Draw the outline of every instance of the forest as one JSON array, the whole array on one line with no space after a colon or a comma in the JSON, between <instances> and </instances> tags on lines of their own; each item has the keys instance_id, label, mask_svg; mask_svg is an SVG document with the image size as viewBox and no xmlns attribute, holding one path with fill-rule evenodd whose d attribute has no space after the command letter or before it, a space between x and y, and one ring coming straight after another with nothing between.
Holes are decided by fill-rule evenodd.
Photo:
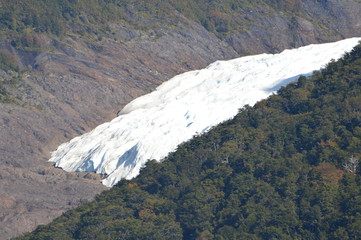
<instances>
[{"instance_id":1,"label":"forest","mask_svg":"<svg viewBox=\"0 0 361 240\"><path fill-rule=\"evenodd\" d=\"M238 239L361 239L361 182L359 160L361 156L361 43L339 60L331 62L322 70L309 77L300 77L298 81L281 88L277 94L259 102L253 107L247 106L241 109L236 117L181 145L162 162L150 161L137 178L119 182L115 187L96 196L95 200L65 213L48 225L39 226L36 230L16 239L152 239L156 240L169 239L225 240Z\"/></svg>"}]
</instances>

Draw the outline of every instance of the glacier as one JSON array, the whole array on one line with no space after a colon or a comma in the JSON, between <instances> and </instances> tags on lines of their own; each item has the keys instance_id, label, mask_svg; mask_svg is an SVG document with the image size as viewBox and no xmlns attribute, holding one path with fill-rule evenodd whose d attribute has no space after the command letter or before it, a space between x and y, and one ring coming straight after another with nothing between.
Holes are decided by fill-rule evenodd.
<instances>
[{"instance_id":1,"label":"glacier","mask_svg":"<svg viewBox=\"0 0 361 240\"><path fill-rule=\"evenodd\" d=\"M148 160L154 159L160 161L167 156L169 152L175 151L179 144L190 139L195 135L201 134L218 124L235 116L240 108L247 104L252 105L274 93L282 86L297 79L300 75L306 76L323 67L332 59L337 59L357 45L361 38L352 38L332 43L310 45L296 49L286 50L278 54L263 54L243 57L231 60L214 62L204 69L184 73L174 77L161 85L154 91L132 101L124 107L116 118L109 122L100 125L93 130L87 133L59 146L52 154L50 161L66 171L86 171L106 174L106 178L102 180L103 184L110 187L117 183L121 178L130 179L138 175L140 170Z\"/></svg>"}]
</instances>

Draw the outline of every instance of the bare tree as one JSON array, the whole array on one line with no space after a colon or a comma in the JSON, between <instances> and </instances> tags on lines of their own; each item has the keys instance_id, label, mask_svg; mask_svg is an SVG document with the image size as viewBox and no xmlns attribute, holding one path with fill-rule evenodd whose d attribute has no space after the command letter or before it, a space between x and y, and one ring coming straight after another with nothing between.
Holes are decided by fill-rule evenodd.
<instances>
[{"instance_id":1,"label":"bare tree","mask_svg":"<svg viewBox=\"0 0 361 240\"><path fill-rule=\"evenodd\" d=\"M343 166L345 170L352 173L356 173L357 172L357 168L359 163L359 159L355 157L352 155L347 162L345 162Z\"/></svg>"}]
</instances>

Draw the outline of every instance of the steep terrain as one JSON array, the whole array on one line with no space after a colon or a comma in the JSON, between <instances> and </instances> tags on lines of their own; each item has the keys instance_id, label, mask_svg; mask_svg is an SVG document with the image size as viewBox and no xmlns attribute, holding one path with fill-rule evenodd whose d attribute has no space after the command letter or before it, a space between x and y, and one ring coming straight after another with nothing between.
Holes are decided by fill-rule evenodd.
<instances>
[{"instance_id":1,"label":"steep terrain","mask_svg":"<svg viewBox=\"0 0 361 240\"><path fill-rule=\"evenodd\" d=\"M361 239L361 177L360 173L361 139L361 43L339 61L331 61L326 68L308 77L300 77L298 81L281 88L278 93L258 103L253 107L247 106L241 109L236 117L181 145L161 163L154 161L148 162L137 178L129 181L123 180L111 189L97 196L95 200L65 213L50 224L38 227L35 231L17 239L72 239L181 240L211 239L218 240L251 239Z\"/></svg>"},{"instance_id":2,"label":"steep terrain","mask_svg":"<svg viewBox=\"0 0 361 240\"><path fill-rule=\"evenodd\" d=\"M310 1L235 1L124 1L120 3L116 1L52 1L0 0L0 23L0 123L0 237L5 239L33 229L37 225L47 222L64 211L92 198L105 188L99 184L99 177L91 174L70 174L54 168L47 161L51 152L60 144L114 117L119 109L134 98L149 92L164 81L181 72L204 67L215 60L228 59L247 54L266 52L277 52L286 48L334 40L361 35L361 9L359 1Z\"/></svg>"},{"instance_id":3,"label":"steep terrain","mask_svg":"<svg viewBox=\"0 0 361 240\"><path fill-rule=\"evenodd\" d=\"M204 133L212 127L235 116L240 108L246 105L253 105L257 102L269 96L280 88L297 79L301 75L307 76L322 68L332 59L337 59L357 45L361 38L352 38L332 43L315 44L282 52L278 54L263 54L243 57L227 61L218 61L201 70L192 71L181 74L165 82L154 91L138 98L129 103L119 112L118 117L109 122L100 125L90 132L75 138L68 142L61 145L53 152L50 161L55 162L55 167L60 167L67 171L80 172L96 172L107 176L101 183L111 187L124 178L130 179L138 175L140 170L149 159L160 161L176 149L179 144L188 140L194 136Z\"/></svg>"},{"instance_id":4,"label":"steep terrain","mask_svg":"<svg viewBox=\"0 0 361 240\"><path fill-rule=\"evenodd\" d=\"M24 230L30 230L40 223L47 222L65 210L77 205L81 199L89 199L105 188L99 184L99 178L87 175L85 180L82 175L70 175L52 167L47 161L51 152L61 143L94 127L105 120L110 120L128 101L153 89L163 81L180 72L193 68L203 67L208 61L236 56L234 52L221 46L220 41L214 38L217 43L212 43L208 33L200 28L201 35L196 35L196 42L200 42L196 55L188 45L192 45L186 38L174 33L164 36L162 48L147 39L121 44L104 40L100 50L79 39L70 38L60 43L45 36L39 36L53 45L43 46L53 48L52 52L39 53L33 60L34 70L19 74L21 79L15 79L7 89L10 103L1 104L0 118L2 122L0 147L1 151L0 188L2 197L11 200L11 207L1 205L0 218L4 227L0 228L6 236L14 236ZM169 43L178 42L179 49L174 48L170 51ZM212 45L216 51L205 50ZM184 59L184 63L176 62L177 58ZM19 59L26 56L18 54ZM191 62L187 66L186 61ZM35 192L36 198L32 197Z\"/></svg>"}]
</instances>

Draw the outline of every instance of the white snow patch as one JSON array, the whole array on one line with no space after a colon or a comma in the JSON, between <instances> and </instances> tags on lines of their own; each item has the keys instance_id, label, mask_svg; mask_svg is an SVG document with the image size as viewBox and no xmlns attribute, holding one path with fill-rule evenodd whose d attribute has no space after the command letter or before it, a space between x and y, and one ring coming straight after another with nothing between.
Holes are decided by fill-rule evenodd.
<instances>
[{"instance_id":1,"label":"white snow patch","mask_svg":"<svg viewBox=\"0 0 361 240\"><path fill-rule=\"evenodd\" d=\"M243 57L228 61L218 61L201 70L188 72L177 76L159 86L154 92L138 98L126 105L118 117L107 123L102 124L90 132L75 138L70 141L59 146L49 161L54 162L56 167L60 167L67 171L93 171L109 175L103 182L106 186L112 186L123 178L130 179L138 175L140 169L149 159L155 159L159 161L176 149L177 145L192 138L195 134L199 134L222 122L235 116L240 108L246 104L253 105L258 101L267 97L288 83L295 80L301 75L308 75L324 66L332 59L338 59L346 52L351 50L359 42L361 38L352 38L333 43L311 45L291 50L286 50L279 54L265 54Z\"/></svg>"}]
</instances>

